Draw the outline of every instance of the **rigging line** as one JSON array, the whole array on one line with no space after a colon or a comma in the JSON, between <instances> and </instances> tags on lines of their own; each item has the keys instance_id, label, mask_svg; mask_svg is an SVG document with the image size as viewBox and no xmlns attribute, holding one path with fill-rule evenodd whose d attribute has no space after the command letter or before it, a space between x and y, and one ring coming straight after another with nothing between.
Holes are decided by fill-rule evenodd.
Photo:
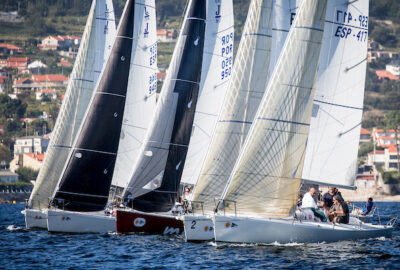
<instances>
[{"instance_id":1,"label":"rigging line","mask_svg":"<svg viewBox=\"0 0 400 270\"><path fill-rule=\"evenodd\" d=\"M218 37L218 34L227 30L234 28L234 26L232 25L228 27L224 29L223 29L216 33L217 34L217 38L220 39L222 38Z\"/></svg>"},{"instance_id":2,"label":"rigging line","mask_svg":"<svg viewBox=\"0 0 400 270\"><path fill-rule=\"evenodd\" d=\"M302 26L295 26L294 28L298 29L302 29L313 30L320 32L323 32L323 29L315 28L316 27Z\"/></svg>"},{"instance_id":3,"label":"rigging line","mask_svg":"<svg viewBox=\"0 0 400 270\"><path fill-rule=\"evenodd\" d=\"M217 114L213 114L200 111L197 111L196 109L196 114L200 114L205 115L216 117L219 115Z\"/></svg>"},{"instance_id":4,"label":"rigging line","mask_svg":"<svg viewBox=\"0 0 400 270\"><path fill-rule=\"evenodd\" d=\"M362 122L359 123L353 127L349 129L346 131L342 132L338 134L338 137L340 137L345 134L351 131L362 124Z\"/></svg>"},{"instance_id":5,"label":"rigging line","mask_svg":"<svg viewBox=\"0 0 400 270\"><path fill-rule=\"evenodd\" d=\"M71 80L77 81L93 82L92 83L95 81L91 80L82 78L74 78Z\"/></svg>"},{"instance_id":6,"label":"rigging line","mask_svg":"<svg viewBox=\"0 0 400 270\"><path fill-rule=\"evenodd\" d=\"M336 118L328 112L322 108L320 107L319 109L324 112L330 117L336 121L343 126L344 126L344 123L340 121L340 120Z\"/></svg>"},{"instance_id":7,"label":"rigging line","mask_svg":"<svg viewBox=\"0 0 400 270\"><path fill-rule=\"evenodd\" d=\"M70 192L62 191L58 190L57 193L59 193L71 195L75 195L84 197L88 197L103 198L108 198L108 196L96 195L89 194L79 193ZM54 198L57 199L57 197Z\"/></svg>"},{"instance_id":8,"label":"rigging line","mask_svg":"<svg viewBox=\"0 0 400 270\"><path fill-rule=\"evenodd\" d=\"M209 134L203 129L198 125L194 124L195 128L196 126L201 132L202 130L203 135L204 134L209 138L212 136Z\"/></svg>"},{"instance_id":9,"label":"rigging line","mask_svg":"<svg viewBox=\"0 0 400 270\"><path fill-rule=\"evenodd\" d=\"M352 69L363 63L363 62L367 60L367 57L364 58L364 59L354 65L350 67L346 67L345 70L345 72L347 72Z\"/></svg>"},{"instance_id":10,"label":"rigging line","mask_svg":"<svg viewBox=\"0 0 400 270\"><path fill-rule=\"evenodd\" d=\"M327 102L320 100L314 99L314 102L317 102L329 105L341 107L346 108L359 110L363 110L363 108L350 106L334 103Z\"/></svg>"},{"instance_id":11,"label":"rigging line","mask_svg":"<svg viewBox=\"0 0 400 270\"><path fill-rule=\"evenodd\" d=\"M247 121L235 120L218 120L219 123L233 123L246 124L250 124L251 126L252 122L251 121Z\"/></svg>"}]
</instances>

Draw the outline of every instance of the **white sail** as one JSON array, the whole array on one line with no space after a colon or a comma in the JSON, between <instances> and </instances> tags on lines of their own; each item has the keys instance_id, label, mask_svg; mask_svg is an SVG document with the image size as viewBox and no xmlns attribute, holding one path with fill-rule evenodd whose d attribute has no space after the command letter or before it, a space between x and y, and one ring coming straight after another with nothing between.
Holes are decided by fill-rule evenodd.
<instances>
[{"instance_id":1,"label":"white sail","mask_svg":"<svg viewBox=\"0 0 400 270\"><path fill-rule=\"evenodd\" d=\"M314 92L314 86L322 39L325 19L326 1L316 0L304 0L300 7L279 58L255 117L238 160L227 185L221 197L224 201L225 211L236 211L240 215L264 217L281 217L289 215L291 208L295 205L299 188L308 133Z\"/></svg>"},{"instance_id":2,"label":"white sail","mask_svg":"<svg viewBox=\"0 0 400 270\"><path fill-rule=\"evenodd\" d=\"M204 202L203 209L210 210L215 207L214 198L220 196L224 188L238 156L260 101L266 88L266 84L268 80L269 64L271 51L272 19L273 0L253 0L250 4L248 14L239 46L234 66L232 81L224 102L223 108L219 117L208 154L200 175L197 185L194 191L194 200Z\"/></svg>"},{"instance_id":3,"label":"white sail","mask_svg":"<svg viewBox=\"0 0 400 270\"><path fill-rule=\"evenodd\" d=\"M196 183L203 163L210 145L212 136L224 98L232 77L233 57L234 31L234 20L232 0L221 0L217 1L208 1L207 10L206 32L214 37L205 39L202 72L202 77L200 87L199 97L196 108L194 123L187 156L182 176L182 182L192 184Z\"/></svg>"},{"instance_id":4,"label":"white sail","mask_svg":"<svg viewBox=\"0 0 400 270\"><path fill-rule=\"evenodd\" d=\"M274 0L273 13L272 38L270 64L271 68L269 69L270 75L273 71L273 68L276 64L287 36L289 32L291 26L295 18L298 6L299 6L302 0Z\"/></svg>"},{"instance_id":5,"label":"white sail","mask_svg":"<svg viewBox=\"0 0 400 270\"><path fill-rule=\"evenodd\" d=\"M53 131L48 149L29 201L30 206L35 209L40 209L48 206L48 198L52 196L70 151L83 117L96 85L99 74L111 50L110 44L114 41L116 30L113 6L111 0L93 0L74 67L70 77L65 96Z\"/></svg>"},{"instance_id":6,"label":"white sail","mask_svg":"<svg viewBox=\"0 0 400 270\"><path fill-rule=\"evenodd\" d=\"M312 117L303 174L302 179L324 185L343 186L353 186L356 177L358 149L362 115L367 56L368 12L368 0L351 1L347 0L328 0L325 32L323 42Z\"/></svg>"},{"instance_id":7,"label":"white sail","mask_svg":"<svg viewBox=\"0 0 400 270\"><path fill-rule=\"evenodd\" d=\"M132 50L131 63L131 67L135 66L135 71L129 75L128 88L123 121L116 163L113 176L112 185L120 187L126 187L132 176L134 164L141 148L148 127L152 119L156 104L157 76L157 47L155 0L137 0L135 3L135 16L133 46L137 50Z\"/></svg>"}]
</instances>

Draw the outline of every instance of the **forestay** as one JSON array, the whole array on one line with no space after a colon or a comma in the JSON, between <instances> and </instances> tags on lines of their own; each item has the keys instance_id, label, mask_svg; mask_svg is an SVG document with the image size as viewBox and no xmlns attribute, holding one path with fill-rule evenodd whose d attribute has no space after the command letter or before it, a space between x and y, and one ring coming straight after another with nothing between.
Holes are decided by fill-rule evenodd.
<instances>
[{"instance_id":1,"label":"forestay","mask_svg":"<svg viewBox=\"0 0 400 270\"><path fill-rule=\"evenodd\" d=\"M330 185L348 187L354 185L357 167L357 155L359 143L362 113L367 60L368 22L368 0L351 1L345 0L328 0L327 15L318 76L309 136L303 174L303 179L324 185Z\"/></svg>"},{"instance_id":2,"label":"forestay","mask_svg":"<svg viewBox=\"0 0 400 270\"><path fill-rule=\"evenodd\" d=\"M266 87L270 56L272 16L272 0L253 0L250 4L248 14L239 46L234 66L231 84L226 96L222 110L217 123L208 154L203 167L196 187L194 193L194 200L204 202L204 209L209 210L215 208L214 197L220 196L232 170L244 140Z\"/></svg>"},{"instance_id":3,"label":"forestay","mask_svg":"<svg viewBox=\"0 0 400 270\"><path fill-rule=\"evenodd\" d=\"M116 163L113 176L112 185L125 188L132 176L134 164L137 158L148 127L152 119L156 104L157 76L157 47L156 24L155 0L143 0L135 2L135 22L132 47L137 49L132 51L130 68L136 70L129 75L128 87L119 145Z\"/></svg>"},{"instance_id":4,"label":"forestay","mask_svg":"<svg viewBox=\"0 0 400 270\"><path fill-rule=\"evenodd\" d=\"M197 180L208 150L221 107L232 77L233 57L234 31L234 20L232 0L223 0L219 1L207 1L206 31L211 37L205 39L201 81L200 86L199 96L196 108L194 123L187 156L182 176L182 182L195 184Z\"/></svg>"},{"instance_id":5,"label":"forestay","mask_svg":"<svg viewBox=\"0 0 400 270\"><path fill-rule=\"evenodd\" d=\"M214 3L214 1L190 0L188 6L181 32L177 41L169 69L157 105L155 115L146 135L146 139L135 167L129 186L124 190L123 197L126 198L130 197L134 198L133 205L135 209L150 212L169 211L175 203L188 148L199 91L203 58L203 52L205 40L206 8L206 2Z\"/></svg>"},{"instance_id":6,"label":"forestay","mask_svg":"<svg viewBox=\"0 0 400 270\"><path fill-rule=\"evenodd\" d=\"M107 201L116 158L124 110L129 74L136 72L133 67L130 71L134 27L136 11L134 1L128 0L125 6L114 43L109 57L100 76L98 84L90 102L68 158L68 161L61 175L57 189L53 197L52 204L71 211L98 211L104 209Z\"/></svg>"},{"instance_id":7,"label":"forestay","mask_svg":"<svg viewBox=\"0 0 400 270\"><path fill-rule=\"evenodd\" d=\"M325 19L326 1L316 0L304 0L301 5L277 63L257 112L241 153L222 196L226 211L234 211L236 206L237 214L247 216L270 217L281 217L288 216L297 199L301 177L314 93L314 86L322 39Z\"/></svg>"},{"instance_id":8,"label":"forestay","mask_svg":"<svg viewBox=\"0 0 400 270\"><path fill-rule=\"evenodd\" d=\"M114 12L113 6L111 0L93 0L75 63L70 78L62 105L53 131L48 149L29 201L30 206L37 210L48 206L49 197L51 197L56 187L59 178L66 162L79 127L92 95L104 63L108 57L116 34Z\"/></svg>"}]
</instances>

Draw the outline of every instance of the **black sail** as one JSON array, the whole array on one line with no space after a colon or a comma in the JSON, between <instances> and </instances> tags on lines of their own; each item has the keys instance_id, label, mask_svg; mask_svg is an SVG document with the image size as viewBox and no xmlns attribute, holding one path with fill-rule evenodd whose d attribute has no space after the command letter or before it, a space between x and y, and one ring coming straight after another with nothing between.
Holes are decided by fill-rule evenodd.
<instances>
[{"instance_id":1,"label":"black sail","mask_svg":"<svg viewBox=\"0 0 400 270\"><path fill-rule=\"evenodd\" d=\"M65 169L60 180L59 186L52 203L59 206L62 199L64 210L79 211L98 211L104 209L107 201L116 159L124 110L130 66L134 20L134 1L128 0L119 25L115 42L98 84L91 103Z\"/></svg>"},{"instance_id":2,"label":"black sail","mask_svg":"<svg viewBox=\"0 0 400 270\"><path fill-rule=\"evenodd\" d=\"M167 160L161 184L159 187L143 195L133 198L132 205L134 209L146 212L165 212L170 210L175 204L190 140L199 91L199 85L201 77L205 32L206 8L206 0L193 0L187 14L187 23L182 31L181 35L186 37L183 48L181 59L174 89L174 93L178 93L178 99L176 111ZM180 163L179 169L175 169L178 163Z\"/></svg>"}]
</instances>

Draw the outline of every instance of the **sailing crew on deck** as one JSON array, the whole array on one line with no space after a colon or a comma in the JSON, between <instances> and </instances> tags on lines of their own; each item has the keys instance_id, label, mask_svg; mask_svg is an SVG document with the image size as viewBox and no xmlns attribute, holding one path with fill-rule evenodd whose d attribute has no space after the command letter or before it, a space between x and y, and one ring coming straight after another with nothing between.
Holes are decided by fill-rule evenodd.
<instances>
[{"instance_id":1,"label":"sailing crew on deck","mask_svg":"<svg viewBox=\"0 0 400 270\"><path fill-rule=\"evenodd\" d=\"M335 187L329 187L328 193L327 191L324 195L323 195L321 204L329 213L329 211L333 204L333 197L335 194Z\"/></svg>"},{"instance_id":2,"label":"sailing crew on deck","mask_svg":"<svg viewBox=\"0 0 400 270\"><path fill-rule=\"evenodd\" d=\"M338 188L335 187L334 190L334 197L336 195L340 196L341 201L344 201L343 197L341 193L338 189Z\"/></svg>"},{"instance_id":3,"label":"sailing crew on deck","mask_svg":"<svg viewBox=\"0 0 400 270\"><path fill-rule=\"evenodd\" d=\"M189 186L186 186L185 189L185 191L181 198L182 199L182 203L186 213L192 213L192 206L193 194Z\"/></svg>"},{"instance_id":4,"label":"sailing crew on deck","mask_svg":"<svg viewBox=\"0 0 400 270\"><path fill-rule=\"evenodd\" d=\"M342 200L340 196L336 195L333 197L333 201L334 205L331 208L329 214L329 220L336 223L341 223L348 224L349 222L349 209L347 203Z\"/></svg>"},{"instance_id":5,"label":"sailing crew on deck","mask_svg":"<svg viewBox=\"0 0 400 270\"><path fill-rule=\"evenodd\" d=\"M302 200L302 206L300 206L304 209L308 209L312 210L315 216L321 219L321 221L325 222L326 221L326 217L325 216L321 211L317 210L318 207L313 197L316 193L316 192L315 188L311 187L307 193L304 196Z\"/></svg>"},{"instance_id":6,"label":"sailing crew on deck","mask_svg":"<svg viewBox=\"0 0 400 270\"><path fill-rule=\"evenodd\" d=\"M364 216L368 215L371 211L374 205L373 200L373 199L371 196L366 203L363 209L363 214Z\"/></svg>"}]
</instances>

